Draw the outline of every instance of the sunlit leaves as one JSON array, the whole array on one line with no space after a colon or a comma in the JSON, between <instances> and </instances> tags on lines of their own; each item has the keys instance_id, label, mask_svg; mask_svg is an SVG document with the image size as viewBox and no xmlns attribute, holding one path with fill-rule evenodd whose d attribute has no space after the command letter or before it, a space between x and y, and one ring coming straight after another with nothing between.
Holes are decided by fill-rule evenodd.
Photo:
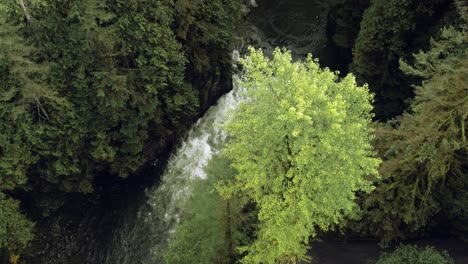
<instances>
[{"instance_id":1,"label":"sunlit leaves","mask_svg":"<svg viewBox=\"0 0 468 264\"><path fill-rule=\"evenodd\" d=\"M234 183L224 187L233 192L237 191L253 200L259 208L258 218L260 222L257 232L257 239L249 248L245 262L266 263L293 261L304 258L309 238L314 236L318 229L327 230L333 224L339 224L345 215L351 215L355 207L354 192L360 190L369 191L371 187L369 182L362 177L369 175L375 175L379 160L375 158L371 145L371 96L366 87L358 87L351 74L340 81L335 73L320 68L317 62L310 57L304 62L292 62L290 52L275 50L273 61L266 58L261 51L251 50L250 56L243 60L245 71L241 85L247 89L244 96L248 99L241 104L230 122L225 126L231 138L223 154L233 160L233 165L239 172Z\"/></svg>"}]
</instances>

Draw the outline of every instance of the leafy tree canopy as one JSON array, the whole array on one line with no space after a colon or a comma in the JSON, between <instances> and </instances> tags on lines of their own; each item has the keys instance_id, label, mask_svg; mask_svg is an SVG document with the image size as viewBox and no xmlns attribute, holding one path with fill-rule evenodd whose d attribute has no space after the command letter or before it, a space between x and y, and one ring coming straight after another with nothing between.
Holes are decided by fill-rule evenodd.
<instances>
[{"instance_id":1,"label":"leafy tree canopy","mask_svg":"<svg viewBox=\"0 0 468 264\"><path fill-rule=\"evenodd\" d=\"M375 156L371 144L371 96L366 87L358 87L353 76L349 75L340 81L335 73L320 69L318 63L309 56L305 62L292 62L290 52L278 50L274 52L272 61L264 56L261 51L251 49L248 57L242 61L245 67L245 72L241 86L245 88L246 101L241 104L226 127L231 139L224 151L224 155L233 160L233 167L239 172L234 181L221 189L224 197L236 192L247 197L257 205L259 210L258 217L259 222L255 242L244 249L248 254L243 261L257 263L291 262L305 258L309 237L315 236L318 229L327 230L334 224L339 224L345 215L353 215L355 208L355 192L359 190L370 191L372 186L365 176L376 174L379 161Z\"/></svg>"},{"instance_id":2,"label":"leafy tree canopy","mask_svg":"<svg viewBox=\"0 0 468 264\"><path fill-rule=\"evenodd\" d=\"M13 199L8 197L0 191L0 249L7 249L10 253L14 253L25 248L28 243L33 237L32 230L34 226L32 222L25 217L20 211L19 206L19 202Z\"/></svg>"}]
</instances>

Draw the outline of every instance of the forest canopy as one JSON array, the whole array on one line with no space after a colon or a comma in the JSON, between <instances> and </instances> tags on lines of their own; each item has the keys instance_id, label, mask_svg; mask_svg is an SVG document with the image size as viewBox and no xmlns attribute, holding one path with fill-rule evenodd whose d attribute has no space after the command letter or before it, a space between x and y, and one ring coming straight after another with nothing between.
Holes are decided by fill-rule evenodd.
<instances>
[{"instance_id":1,"label":"forest canopy","mask_svg":"<svg viewBox=\"0 0 468 264\"><path fill-rule=\"evenodd\" d=\"M403 238L425 227L434 215L441 212L452 221L452 232L458 229L462 234L466 234L468 223L467 163L468 149L467 139L468 95L468 36L465 25L461 28L449 27L442 30L440 39L431 41L431 50L414 54L414 65L400 61L402 71L410 75L416 75L423 79L422 84L414 87L416 95L410 109L400 117L381 125L376 134L376 146L384 160L380 169L382 180L366 200L364 205L368 211L367 218L370 222L364 222L360 225L380 237L384 243L397 238Z\"/></svg>"},{"instance_id":2,"label":"forest canopy","mask_svg":"<svg viewBox=\"0 0 468 264\"><path fill-rule=\"evenodd\" d=\"M194 120L216 96L206 84L223 81L229 85L219 90L228 90L230 86L230 53L240 21L240 1L211 0L207 6L204 1L166 0L161 1L143 0L125 0L107 1L85 0L79 1L36 0L32 1L2 1L0 8L0 198L0 222L6 222L9 238L1 243L1 247L21 249L31 239L32 225L19 210L18 202L13 198L34 197L30 202L34 214L48 216L63 206L69 193L93 193L96 178L126 177L137 174L149 160L171 148L174 140L184 134ZM15 222L24 229L21 233L16 231Z\"/></svg>"},{"instance_id":3,"label":"forest canopy","mask_svg":"<svg viewBox=\"0 0 468 264\"><path fill-rule=\"evenodd\" d=\"M253 49L233 70L231 52L235 47L245 52L245 42L256 41L256 29L240 31L240 26L253 1L229 0L12 0L0 2L0 262L18 263L20 257L38 249L31 244L38 229L47 234L54 220L70 214L77 226L84 220L69 212L102 202L107 193L126 188L131 180L147 186L143 175L152 162L161 171L172 149L183 140L192 124L224 93L232 88L232 74L239 69L244 100L223 128L230 135L221 156L215 156L206 169L208 180L194 181L192 193L164 257L166 263L228 263L239 260L249 263L285 263L306 260L310 241L338 230L346 237L378 238L382 246L391 246L395 242L435 234L468 238L468 82L468 3L464 0L330 0L325 14L313 18L311 30L328 40L324 55L334 56L336 65L321 65L310 56L301 60L285 49L276 49L272 55ZM392 255L383 255L381 262L407 257L430 256L443 262L448 258L445 254L403 246ZM299 15L290 20L295 23L310 22ZM334 72L325 67L338 68L343 72ZM38 235L34 243L45 244ZM281 37L267 44L282 43Z\"/></svg>"}]
</instances>

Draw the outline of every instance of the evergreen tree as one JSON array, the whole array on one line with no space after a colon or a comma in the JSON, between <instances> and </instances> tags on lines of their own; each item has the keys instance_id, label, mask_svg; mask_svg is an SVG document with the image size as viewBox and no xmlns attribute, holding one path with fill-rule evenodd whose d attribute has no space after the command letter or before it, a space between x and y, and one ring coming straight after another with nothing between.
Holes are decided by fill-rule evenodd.
<instances>
[{"instance_id":1,"label":"evergreen tree","mask_svg":"<svg viewBox=\"0 0 468 264\"><path fill-rule=\"evenodd\" d=\"M445 219L460 220L459 224L465 233L468 216L468 194L465 189L468 184L466 162L468 153L466 136L468 111L468 35L466 29L466 20L463 20L461 29L450 27L443 29L439 40L431 42L431 50L414 54L414 62L412 66L402 61L401 68L405 73L419 76L424 80L421 85L415 87L416 96L410 111L381 127L377 132L376 144L384 160L380 171L382 179L378 186L366 199L364 205L367 211L366 221L362 222L361 227L380 237L385 244L393 239L404 238L426 226L432 217L441 210L441 202L445 208Z\"/></svg>"},{"instance_id":2,"label":"evergreen tree","mask_svg":"<svg viewBox=\"0 0 468 264\"><path fill-rule=\"evenodd\" d=\"M0 2L0 192L7 192L12 197L19 198L24 191L29 192L35 203L41 207L44 215L62 206L68 193L89 193L93 191L93 182L98 175L114 175L125 177L136 173L154 152L167 148L170 141L184 134L200 110L200 99L207 100L199 94L200 85L191 85L191 81L204 79L189 76L185 66L199 64L187 49L183 48L184 41L200 42L198 49L208 54L208 50L219 53L214 60L223 56L229 58L228 46L232 45L234 31L241 11L233 9L240 1L232 0L225 7L222 1L200 1L184 35L180 33L184 15L179 12L183 1L118 0L114 1L83 0L77 1L45 0ZM226 68L215 67L218 75L230 73ZM185 9L187 19L193 10Z\"/></svg>"},{"instance_id":3,"label":"evergreen tree","mask_svg":"<svg viewBox=\"0 0 468 264\"><path fill-rule=\"evenodd\" d=\"M232 64L230 55L239 37L241 18L241 6L242 0L176 0L174 3L175 14L174 27L174 32L177 38L182 45L185 54L188 59L186 70L186 77L199 92L199 97L201 104L202 111L214 102L223 92L220 88L224 85L231 86L233 82L230 77Z\"/></svg>"},{"instance_id":4,"label":"evergreen tree","mask_svg":"<svg viewBox=\"0 0 468 264\"><path fill-rule=\"evenodd\" d=\"M226 127L231 139L223 153L233 161L233 167L238 170L238 174L233 182L223 188L222 193L226 197L233 193L240 194L255 203L259 210L257 218L259 222L255 235L256 239L252 244L244 248L248 254L243 260L249 263L293 263L300 259L305 259L309 237L315 237L318 229L327 230L334 224L339 224L345 215L353 215L355 207L354 199L356 190L371 191L370 182L363 177L377 173L378 160L374 155L371 145L371 97L366 87L357 87L353 76L349 75L339 82L336 74L326 69L321 71L318 64L309 57L307 61L293 63L289 52L275 51L272 60L264 57L261 51L251 50L251 55L242 61L246 69L241 86L247 89L245 95L248 99L241 104Z\"/></svg>"},{"instance_id":5,"label":"evergreen tree","mask_svg":"<svg viewBox=\"0 0 468 264\"><path fill-rule=\"evenodd\" d=\"M45 71L46 65L41 66L29 59L37 50L26 43L24 39L16 33L22 29L21 25L14 25L6 24L6 15L19 11L10 5L2 4L0 8L0 65L0 190L0 251L9 254L20 253L28 244L33 237L33 224L20 209L18 200L12 198L6 193L10 193L18 187L25 184L27 180L26 174L30 165L37 161L37 157L28 141L34 137L31 128L34 118L46 115L41 104L46 98L57 98L47 90L41 78ZM28 112L33 114L28 116Z\"/></svg>"},{"instance_id":6,"label":"evergreen tree","mask_svg":"<svg viewBox=\"0 0 468 264\"><path fill-rule=\"evenodd\" d=\"M175 22L175 33L177 37L183 45L188 59L191 65L191 69L194 73L203 74L211 73L220 74L220 68L217 73L213 71L213 67L218 67L227 62L231 65L230 58L225 56L227 50L233 49L233 41L235 40L241 14L240 9L241 0L231 0L227 1L219 0L175 0L176 17ZM220 53L214 48L219 49Z\"/></svg>"},{"instance_id":7,"label":"evergreen tree","mask_svg":"<svg viewBox=\"0 0 468 264\"><path fill-rule=\"evenodd\" d=\"M216 190L216 186L222 182L232 180L236 173L236 171L230 167L230 161L219 158L214 158L210 162L206 170L208 179L204 180L197 179L192 191L192 196L186 205L185 211L169 244L168 249L164 257L164 262L169 264L198 263L234 263L237 256L236 247L246 243L247 236L243 231L243 227L250 225L250 214L243 211L243 203L240 197L231 197L225 200Z\"/></svg>"},{"instance_id":8,"label":"evergreen tree","mask_svg":"<svg viewBox=\"0 0 468 264\"><path fill-rule=\"evenodd\" d=\"M413 53L422 47L413 41L422 37L427 40L432 26L437 23L439 14L453 1L446 0L372 0L370 6L363 15L358 36L355 42L353 54L353 62L350 66L350 71L355 74L359 82L368 83L371 91L375 93L375 109L376 117L381 120L386 120L401 114L406 107L405 101L414 95L410 85L413 80L400 71L398 61L401 57L407 59Z\"/></svg>"}]
</instances>

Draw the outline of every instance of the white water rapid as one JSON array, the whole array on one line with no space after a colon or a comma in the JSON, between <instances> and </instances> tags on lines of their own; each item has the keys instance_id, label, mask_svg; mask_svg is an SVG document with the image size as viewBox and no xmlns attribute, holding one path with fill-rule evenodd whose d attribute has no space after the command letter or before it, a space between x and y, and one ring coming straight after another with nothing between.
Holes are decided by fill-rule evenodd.
<instances>
[{"instance_id":1,"label":"white water rapid","mask_svg":"<svg viewBox=\"0 0 468 264\"><path fill-rule=\"evenodd\" d=\"M221 151L227 135L219 125L225 123L229 112L235 109L242 99L237 85L236 76L234 76L233 90L219 99L192 128L185 140L170 158L159 185L146 190L147 201L138 209L138 213L125 214L125 218L112 235L112 242L108 245L104 264L156 264L163 263L162 259L169 238L183 212L184 205L191 192L192 185L195 179L205 178L204 168L212 157ZM303 52L308 52L318 50L324 46L325 36L325 20L327 12L319 8L321 1L311 1L304 5L302 1L292 1L282 0L266 6L257 14L253 14L253 24L246 29L249 35L247 43L264 50L265 54L270 54L276 45L288 47L296 57L301 57ZM233 63L241 56L238 51L233 51ZM306 20L310 16L321 19ZM307 22L301 23L295 21L301 19ZM270 2L264 1L265 5Z\"/></svg>"},{"instance_id":2,"label":"white water rapid","mask_svg":"<svg viewBox=\"0 0 468 264\"><path fill-rule=\"evenodd\" d=\"M185 202L190 195L192 183L195 179L206 178L204 168L213 156L220 152L227 137L226 132L219 126L225 123L229 112L235 109L241 99L235 75L234 77L233 90L219 99L216 105L212 106L193 126L184 142L170 157L166 168L159 185L146 190L147 201L145 205L140 208L137 215L128 220L125 224L114 236L109 254L106 259L106 264L133 264L137 263L148 264L162 263L162 257L169 238L179 220Z\"/></svg>"}]
</instances>

